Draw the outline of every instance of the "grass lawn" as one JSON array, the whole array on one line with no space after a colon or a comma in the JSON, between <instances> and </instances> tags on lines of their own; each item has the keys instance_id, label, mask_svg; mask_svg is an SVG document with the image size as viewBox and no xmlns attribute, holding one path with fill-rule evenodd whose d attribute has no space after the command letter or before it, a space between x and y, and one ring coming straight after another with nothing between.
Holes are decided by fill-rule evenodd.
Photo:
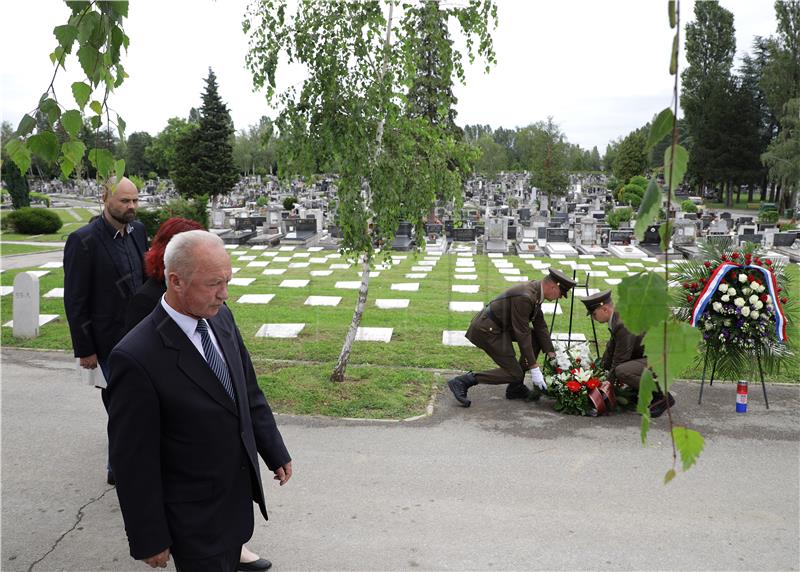
<instances>
[{"instance_id":1,"label":"grass lawn","mask_svg":"<svg viewBox=\"0 0 800 572\"><path fill-rule=\"evenodd\" d=\"M45 246L47 245L39 246L31 245L9 244L0 242L0 256L13 255L56 250L60 249L56 246Z\"/></svg>"},{"instance_id":2,"label":"grass lawn","mask_svg":"<svg viewBox=\"0 0 800 572\"><path fill-rule=\"evenodd\" d=\"M282 276L264 276L260 267L247 267L248 261L233 255L233 266L241 269L233 277L256 279L250 286L230 286L228 301L256 365L260 383L277 411L296 413L379 418L401 418L424 413L433 384L443 385L450 371L480 370L495 366L483 352L473 347L443 346L443 330L466 330L474 313L449 311L450 301L488 302L511 285L485 255L473 256L478 280L456 280L456 254L445 254L423 280L404 277L424 256L415 259L412 253L396 253L407 258L370 280L369 295L361 327L393 327L391 342L354 342L345 383L333 385L327 380L340 351L357 300L357 290L336 289L337 281L359 281L358 266L333 270L329 277L311 277L308 270L327 270L331 264L347 262L340 258L311 263L307 268L288 268L289 260L278 261L256 250L244 253L268 264L267 269L287 269ZM2 345L70 350L70 339L61 299L41 298L41 313L60 314L60 321L43 327L37 340L15 340L8 328L2 328ZM290 339L256 338L255 334L264 323L305 323L299 337ZM573 314L573 330L592 338L591 323L577 298ZM41 295L63 285L63 270L57 269L40 279ZM531 268L522 258L508 256L507 261L530 279L543 277L543 271ZM342 297L336 307L305 305L309 295ZM570 302L561 301L562 314L556 315L554 332L567 332ZM409 299L407 309L377 309L376 299ZM238 303L243 294L275 294L267 305ZM768 375L770 381L797 381L800 377L800 367ZM625 266L625 259L580 260L596 270L604 269L597 262ZM288 288L279 286L284 279L310 279L310 283L304 288ZM606 277L590 276L589 288L616 290L605 282ZM11 320L11 297L2 298L1 321ZM392 284L419 282L418 292L391 290ZM479 285L476 294L452 292L452 285ZM596 324L601 352L609 336L607 328ZM795 345L800 333L797 323L790 326L788 336ZM0 277L2 285L11 285L16 271L5 272ZM310 254L310 258L291 258L293 263L332 254L327 251ZM700 367L689 369L683 377L700 379ZM797 264L787 268L797 285L800 275ZM627 272L606 270L609 278L624 278ZM545 260L556 266L572 272L561 260ZM298 252L278 252L278 257L287 258ZM657 263L643 262L644 267L657 267ZM579 271L579 280L585 280L586 271ZM628 271L640 271L638 267L629 266Z\"/></svg>"},{"instance_id":3,"label":"grass lawn","mask_svg":"<svg viewBox=\"0 0 800 572\"><path fill-rule=\"evenodd\" d=\"M733 194L733 203L732 207L726 207L724 200L720 202L714 202L709 199L704 199L704 207L719 210L719 209L732 208L740 210L747 210L758 211L760 203L760 190L754 193L752 202L747 200L748 196L746 192L742 192L739 202L737 200L736 193ZM753 207L748 207L748 204L757 205Z\"/></svg>"}]
</instances>

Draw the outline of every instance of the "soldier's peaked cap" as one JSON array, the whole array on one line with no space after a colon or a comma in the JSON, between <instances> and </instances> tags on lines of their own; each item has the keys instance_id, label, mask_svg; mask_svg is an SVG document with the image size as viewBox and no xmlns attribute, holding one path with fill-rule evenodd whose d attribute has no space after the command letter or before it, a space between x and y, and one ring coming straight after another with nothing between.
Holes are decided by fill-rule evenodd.
<instances>
[{"instance_id":1,"label":"soldier's peaked cap","mask_svg":"<svg viewBox=\"0 0 800 572\"><path fill-rule=\"evenodd\" d=\"M562 298L568 295L569 290L576 285L576 281L566 276L562 271L553 268L549 268L549 277L557 283L560 289Z\"/></svg>"},{"instance_id":2,"label":"soldier's peaked cap","mask_svg":"<svg viewBox=\"0 0 800 572\"><path fill-rule=\"evenodd\" d=\"M596 309L611 302L611 289L606 291L602 291L587 297L581 299L587 310L587 315L590 315Z\"/></svg>"}]
</instances>

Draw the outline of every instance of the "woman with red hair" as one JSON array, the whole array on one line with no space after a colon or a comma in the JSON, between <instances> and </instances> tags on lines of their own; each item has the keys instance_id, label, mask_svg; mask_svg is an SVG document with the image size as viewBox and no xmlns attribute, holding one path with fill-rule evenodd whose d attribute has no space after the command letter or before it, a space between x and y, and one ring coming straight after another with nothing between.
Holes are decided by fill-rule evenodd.
<instances>
[{"instance_id":1,"label":"woman with red hair","mask_svg":"<svg viewBox=\"0 0 800 572\"><path fill-rule=\"evenodd\" d=\"M130 301L126 311L126 331L129 331L152 312L166 291L164 256L165 250L172 237L180 233L192 230L206 230L200 223L185 218L173 217L164 222L159 228L153 240L150 248L144 256L145 271L148 279L139 289ZM240 560L237 570L248 572L256 572L266 570L271 567L271 562L258 556L243 545L241 551Z\"/></svg>"},{"instance_id":2,"label":"woman with red hair","mask_svg":"<svg viewBox=\"0 0 800 572\"><path fill-rule=\"evenodd\" d=\"M126 332L130 330L153 311L166 290L166 286L164 274L164 253L167 245L172 237L180 233L192 230L206 230L198 221L177 217L173 217L162 223L153 239L150 249L144 255L145 272L148 278L131 299L127 307L125 324Z\"/></svg>"}]
</instances>

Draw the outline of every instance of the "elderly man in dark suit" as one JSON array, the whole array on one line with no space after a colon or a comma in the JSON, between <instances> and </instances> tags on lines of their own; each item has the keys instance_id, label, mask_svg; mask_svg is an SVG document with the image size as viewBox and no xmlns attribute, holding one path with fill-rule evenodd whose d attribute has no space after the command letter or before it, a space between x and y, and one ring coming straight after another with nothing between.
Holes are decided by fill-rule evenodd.
<instances>
[{"instance_id":1,"label":"elderly man in dark suit","mask_svg":"<svg viewBox=\"0 0 800 572\"><path fill-rule=\"evenodd\" d=\"M109 374L108 358L113 348L125 333L125 308L129 300L145 280L143 258L148 245L143 224L135 220L138 203L138 190L128 178L122 178L117 184L113 180L106 184L102 196L104 207L102 215L69 235L64 250L64 305L69 326L74 354L84 369L100 367L106 380ZM109 465L107 478L108 484L114 484L113 473ZM107 410L107 392L102 388L101 395Z\"/></svg>"},{"instance_id":2,"label":"elderly man in dark suit","mask_svg":"<svg viewBox=\"0 0 800 572\"><path fill-rule=\"evenodd\" d=\"M226 302L227 284L232 275L230 259L219 236L195 229L172 237L165 251L166 293L152 313L127 334L111 353L109 428L111 457L117 479L117 490L132 557L155 567L165 567L172 554L178 571L236 571L241 547L253 533L253 502L257 502L265 519L267 515L258 461L259 454L282 486L292 475L292 463L272 413L257 383L253 365Z\"/></svg>"},{"instance_id":3,"label":"elderly man in dark suit","mask_svg":"<svg viewBox=\"0 0 800 572\"><path fill-rule=\"evenodd\" d=\"M534 385L541 388L546 387L537 360L538 354L543 350L550 358L555 356L554 349L541 307L544 300L553 301L566 296L571 288L575 286L575 282L557 269L550 269L548 275L542 280L530 281L516 285L493 300L474 317L466 334L467 339L488 354L499 367L488 371L480 372L467 372L448 381L448 385L457 401L466 408L472 403L467 396L468 389L477 384L508 384L505 395L509 399L527 398L529 391L524 384L525 371L530 371ZM516 356L512 342L516 342L520 350L520 358Z\"/></svg>"},{"instance_id":4,"label":"elderly man in dark suit","mask_svg":"<svg viewBox=\"0 0 800 572\"><path fill-rule=\"evenodd\" d=\"M642 374L648 366L643 343L644 334L635 335L626 328L619 314L615 309L610 289L581 299L587 310L587 314L594 320L601 323L607 323L611 336L601 360L601 367L608 372L608 378L611 382L625 384L638 392ZM674 397L670 394L666 397L660 392L656 392L653 397L650 407L651 417L659 417L669 407L673 406L675 402Z\"/></svg>"}]
</instances>

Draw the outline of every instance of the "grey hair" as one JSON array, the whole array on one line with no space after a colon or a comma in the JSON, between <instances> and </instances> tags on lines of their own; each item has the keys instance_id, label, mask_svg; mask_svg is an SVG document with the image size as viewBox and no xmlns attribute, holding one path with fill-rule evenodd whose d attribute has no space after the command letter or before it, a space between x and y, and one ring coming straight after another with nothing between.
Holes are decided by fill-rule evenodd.
<instances>
[{"instance_id":1,"label":"grey hair","mask_svg":"<svg viewBox=\"0 0 800 572\"><path fill-rule=\"evenodd\" d=\"M172 271L184 277L192 266L192 255L194 250L200 246L216 247L224 248L224 243L220 237L213 233L203 230L191 230L174 235L167 244L164 255L165 273L166 278Z\"/></svg>"}]
</instances>

